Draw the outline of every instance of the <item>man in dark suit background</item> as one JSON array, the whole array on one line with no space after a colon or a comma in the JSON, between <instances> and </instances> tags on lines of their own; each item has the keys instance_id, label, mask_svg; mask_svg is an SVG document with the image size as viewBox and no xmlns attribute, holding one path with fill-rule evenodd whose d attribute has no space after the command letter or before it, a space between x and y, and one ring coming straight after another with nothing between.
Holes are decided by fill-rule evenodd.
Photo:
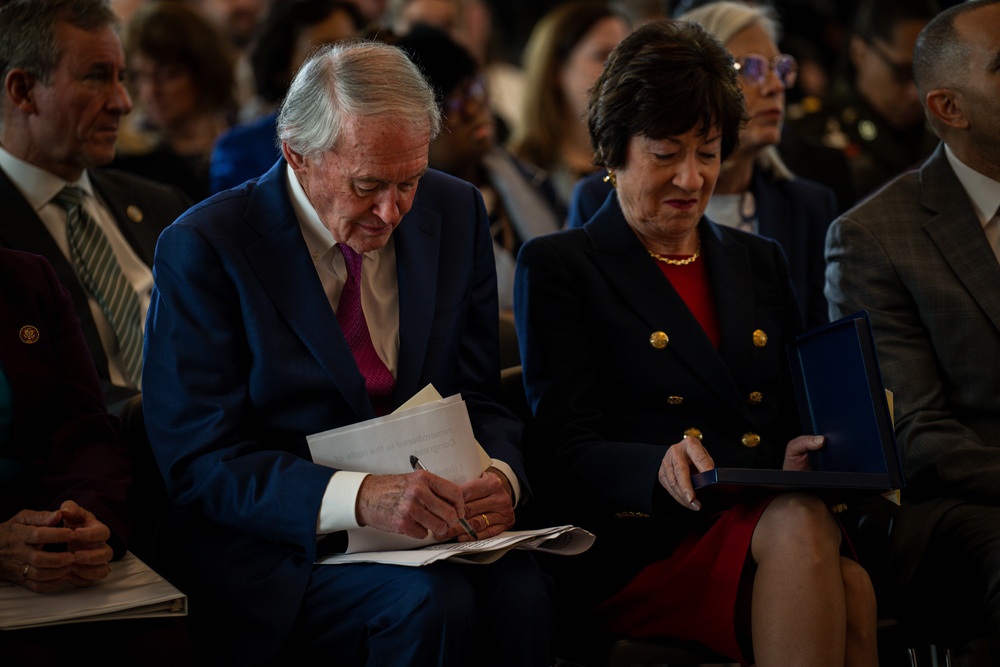
<instances>
[{"instance_id":1,"label":"man in dark suit background","mask_svg":"<svg viewBox=\"0 0 1000 667\"><path fill-rule=\"evenodd\" d=\"M344 665L547 665L552 612L546 583L530 556L512 552L490 566L468 568L445 562L414 569L372 564L319 566L314 563L324 552L343 549L344 530L362 525L417 537L465 535L457 521L466 516L481 538L495 535L513 525L515 508L528 494L519 444L522 425L495 401L499 390L498 304L489 227L482 198L473 186L428 168L428 147L441 126L434 92L402 51L381 43L327 46L301 66L277 118L283 156L266 175L201 202L162 233L154 265L156 281L146 331L144 408L150 439L172 499L175 522L173 567L191 598L192 620L201 650L228 662L251 663L317 655ZM443 395L462 393L475 434L493 462L481 477L460 486L423 471L402 475L371 475L337 470L311 462L305 436L368 419L397 407L430 382Z\"/></svg>"},{"instance_id":2,"label":"man in dark suit background","mask_svg":"<svg viewBox=\"0 0 1000 667\"><path fill-rule=\"evenodd\" d=\"M178 192L132 176L96 169L113 159L120 118L131 110L131 101L123 86L125 66L115 15L103 0L34 2L19 0L5 4L0 12L0 67L4 83L0 148L0 197L5 221L0 228L0 245L43 255L51 262L61 283L69 289L90 350L111 404L135 391L139 385L142 327L152 285L151 265L156 240L161 230L187 208L188 200ZM112 269L94 269L92 258L108 256L99 252L78 260L69 240L70 213L60 195L68 185L82 195L82 208L98 228L100 248L110 248ZM135 295L111 295L112 290L92 287L85 276L86 271L128 289Z\"/></svg>"},{"instance_id":3,"label":"man in dark suit background","mask_svg":"<svg viewBox=\"0 0 1000 667\"><path fill-rule=\"evenodd\" d=\"M956 619L959 633L975 633L985 620L995 662L1000 661L1000 288L1000 76L1000 2L979 0L948 9L932 20L918 38L914 59L915 78L928 121L943 142L923 167L898 178L832 224L827 241L827 293L833 318L865 308L870 312L886 386L894 392L896 428L908 483L892 549L896 579L890 583L903 591L900 612L926 622L933 633Z\"/></svg>"}]
</instances>

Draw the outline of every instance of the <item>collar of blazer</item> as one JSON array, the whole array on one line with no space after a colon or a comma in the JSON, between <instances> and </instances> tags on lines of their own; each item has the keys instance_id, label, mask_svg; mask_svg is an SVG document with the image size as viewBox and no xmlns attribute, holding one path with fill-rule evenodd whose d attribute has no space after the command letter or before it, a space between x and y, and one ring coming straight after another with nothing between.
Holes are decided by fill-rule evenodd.
<instances>
[{"instance_id":1,"label":"collar of blazer","mask_svg":"<svg viewBox=\"0 0 1000 667\"><path fill-rule=\"evenodd\" d=\"M992 321L995 327L1000 331L1000 275L1000 264L985 237L981 223L975 213L964 189L950 165L942 143L920 169L919 176L921 202L927 214L923 228L958 278Z\"/></svg>"}]
</instances>

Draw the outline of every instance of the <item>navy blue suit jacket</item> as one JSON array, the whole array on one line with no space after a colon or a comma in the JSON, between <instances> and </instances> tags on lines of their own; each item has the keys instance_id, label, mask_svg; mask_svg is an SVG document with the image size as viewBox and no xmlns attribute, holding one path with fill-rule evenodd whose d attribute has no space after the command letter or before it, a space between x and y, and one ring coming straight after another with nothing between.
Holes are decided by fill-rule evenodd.
<instances>
[{"instance_id":1,"label":"navy blue suit jacket","mask_svg":"<svg viewBox=\"0 0 1000 667\"><path fill-rule=\"evenodd\" d=\"M257 659L274 651L287 635L297 615L317 555L316 524L321 501L333 469L311 462L305 440L306 435L375 417L364 383L317 275L287 193L285 161L280 159L262 178L212 197L189 211L161 234L154 263L155 287L147 321L144 378L144 407L150 440L174 504L176 559L202 619L221 613L218 638L234 661ZM498 305L491 239L482 198L472 185L432 170L421 179L412 209L394 232L399 294L399 362L394 407L431 382L444 397L460 391L467 404L476 437L490 455L509 463L525 485L520 450L521 424L493 398L499 394Z\"/></svg>"},{"instance_id":2,"label":"navy blue suit jacket","mask_svg":"<svg viewBox=\"0 0 1000 667\"><path fill-rule=\"evenodd\" d=\"M0 482L0 521L5 521L22 509L55 510L66 500L73 500L108 526L113 536L109 541L118 559L125 553L128 517L127 494L131 481L129 463L119 429L119 420L107 413L98 376L86 344L68 290L60 284L50 264L41 256L0 248L0 365L12 391L12 422L7 443L0 442L0 456L19 468L17 477Z\"/></svg>"},{"instance_id":3,"label":"navy blue suit jacket","mask_svg":"<svg viewBox=\"0 0 1000 667\"><path fill-rule=\"evenodd\" d=\"M773 179L755 167L750 188L756 201L760 235L774 239L781 245L788 260L791 278L807 328L812 328L828 322L828 306L824 295L825 273L824 249L826 232L838 212L835 193L828 187L803 178L779 180ZM580 227L592 217L613 189L611 185L603 181L605 173L601 171L583 179L574 187L567 223L568 228Z\"/></svg>"},{"instance_id":4,"label":"navy blue suit jacket","mask_svg":"<svg viewBox=\"0 0 1000 667\"><path fill-rule=\"evenodd\" d=\"M703 443L719 467L779 468L787 441L799 433L785 346L802 328L781 247L769 239L700 221L701 248L719 318L721 342L717 350L624 219L616 197L610 197L585 227L536 238L524 246L519 256L515 284L515 311L527 398L534 413L532 455L539 455L538 469L546 471L545 485L536 482L539 502L555 514L551 520L570 521L600 535L591 552L578 558L607 575L593 582L598 597L612 593L652 560L667 556L693 522L702 521L712 511L690 512L672 499L657 481L657 470L668 447L681 440L689 427L703 433ZM741 444L744 433L760 435L760 445L752 449ZM658 348L650 343L655 331L667 334L667 345ZM766 346L755 345L755 330L766 333Z\"/></svg>"}]
</instances>

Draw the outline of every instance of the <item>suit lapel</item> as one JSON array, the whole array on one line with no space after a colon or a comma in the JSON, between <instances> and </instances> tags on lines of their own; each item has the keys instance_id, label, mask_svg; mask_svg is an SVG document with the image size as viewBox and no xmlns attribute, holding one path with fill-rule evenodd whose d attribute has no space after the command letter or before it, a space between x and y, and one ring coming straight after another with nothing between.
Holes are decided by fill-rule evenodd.
<instances>
[{"instance_id":1,"label":"suit lapel","mask_svg":"<svg viewBox=\"0 0 1000 667\"><path fill-rule=\"evenodd\" d=\"M590 254L595 264L618 293L620 298L649 325L649 333L661 331L669 337L668 347L694 377L728 405L732 405L742 413L747 411L726 361L714 347L697 320L657 266L625 220L617 203L617 197L609 198L591 221L584 228L591 237L593 248ZM710 262L709 273L718 307L723 334L722 347L727 347L726 331L731 320L726 309L732 301L743 298L748 307L752 308L752 294L723 294L716 286L726 279L727 269L720 267L718 272L713 265L728 262L712 226L703 219L700 229L705 260ZM738 278L725 284L747 282Z\"/></svg>"},{"instance_id":2,"label":"suit lapel","mask_svg":"<svg viewBox=\"0 0 1000 667\"><path fill-rule=\"evenodd\" d=\"M152 223L153 220L164 216L153 216L151 211L145 209L147 203L137 198L131 188L115 182L99 169L90 169L88 173L92 184L99 197L116 222L118 230L143 262L148 266L152 266L155 252L155 244L163 222Z\"/></svg>"},{"instance_id":3,"label":"suit lapel","mask_svg":"<svg viewBox=\"0 0 1000 667\"><path fill-rule=\"evenodd\" d=\"M61 284L71 292L75 311L79 317L86 341L102 378L108 378L108 366L102 342L91 313L86 290L80 281L75 271L35 212L4 172L0 169L0 201L3 205L6 224L0 226L0 244L10 248L42 255L48 260Z\"/></svg>"},{"instance_id":4,"label":"suit lapel","mask_svg":"<svg viewBox=\"0 0 1000 667\"><path fill-rule=\"evenodd\" d=\"M441 215L420 205L415 205L394 232L399 300L400 341L396 393L397 397L409 398L420 389L424 361L429 343L436 303L440 239Z\"/></svg>"},{"instance_id":5,"label":"suit lapel","mask_svg":"<svg viewBox=\"0 0 1000 667\"><path fill-rule=\"evenodd\" d=\"M282 159L261 179L250 195L245 216L245 221L261 235L244 249L245 257L274 306L301 340L345 399L362 419L374 417L374 410L367 396L364 379L359 371L317 275L287 193L285 181L285 163Z\"/></svg>"},{"instance_id":6,"label":"suit lapel","mask_svg":"<svg viewBox=\"0 0 1000 667\"><path fill-rule=\"evenodd\" d=\"M922 204L932 213L930 219L924 224L924 228L958 278L1000 332L1000 266L964 189L948 162L942 145L937 150L920 171Z\"/></svg>"}]
</instances>

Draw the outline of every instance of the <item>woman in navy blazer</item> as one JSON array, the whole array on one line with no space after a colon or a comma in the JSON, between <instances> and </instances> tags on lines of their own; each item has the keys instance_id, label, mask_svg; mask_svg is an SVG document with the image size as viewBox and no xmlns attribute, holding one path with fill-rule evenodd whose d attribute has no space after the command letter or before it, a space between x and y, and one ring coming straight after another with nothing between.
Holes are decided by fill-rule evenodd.
<instances>
[{"instance_id":1,"label":"woman in navy blazer","mask_svg":"<svg viewBox=\"0 0 1000 667\"><path fill-rule=\"evenodd\" d=\"M707 215L715 222L753 232L778 241L789 261L792 282L808 329L828 322L828 306L824 294L824 244L826 231L837 213L836 195L830 188L810 180L794 176L781 159L776 146L780 142L785 104L785 89L795 84L797 68L794 58L779 53L776 44L777 25L767 10L737 2L712 2L684 14L681 18L699 23L724 44L737 61L749 119L741 131L739 147L723 166ZM576 186L571 199L568 227L582 226L603 203L612 188L599 174L587 177Z\"/></svg>"},{"instance_id":2,"label":"woman in navy blazer","mask_svg":"<svg viewBox=\"0 0 1000 667\"><path fill-rule=\"evenodd\" d=\"M692 488L692 472L724 467L806 469L809 452L822 447L822 437L800 435L784 347L802 328L783 253L774 241L711 223L703 214L725 157L733 151L745 110L731 59L719 43L696 23L660 21L641 26L612 53L590 99L590 132L617 190L584 228L540 237L522 247L515 284L515 308L527 396L533 412L538 453L536 495L554 519L584 526L599 535L593 549L559 570L579 565L586 573L601 630L616 636L693 639L742 664L875 665L875 600L868 577L858 563L840 556L841 534L831 513L818 497L797 493L733 499Z\"/></svg>"}]
</instances>

